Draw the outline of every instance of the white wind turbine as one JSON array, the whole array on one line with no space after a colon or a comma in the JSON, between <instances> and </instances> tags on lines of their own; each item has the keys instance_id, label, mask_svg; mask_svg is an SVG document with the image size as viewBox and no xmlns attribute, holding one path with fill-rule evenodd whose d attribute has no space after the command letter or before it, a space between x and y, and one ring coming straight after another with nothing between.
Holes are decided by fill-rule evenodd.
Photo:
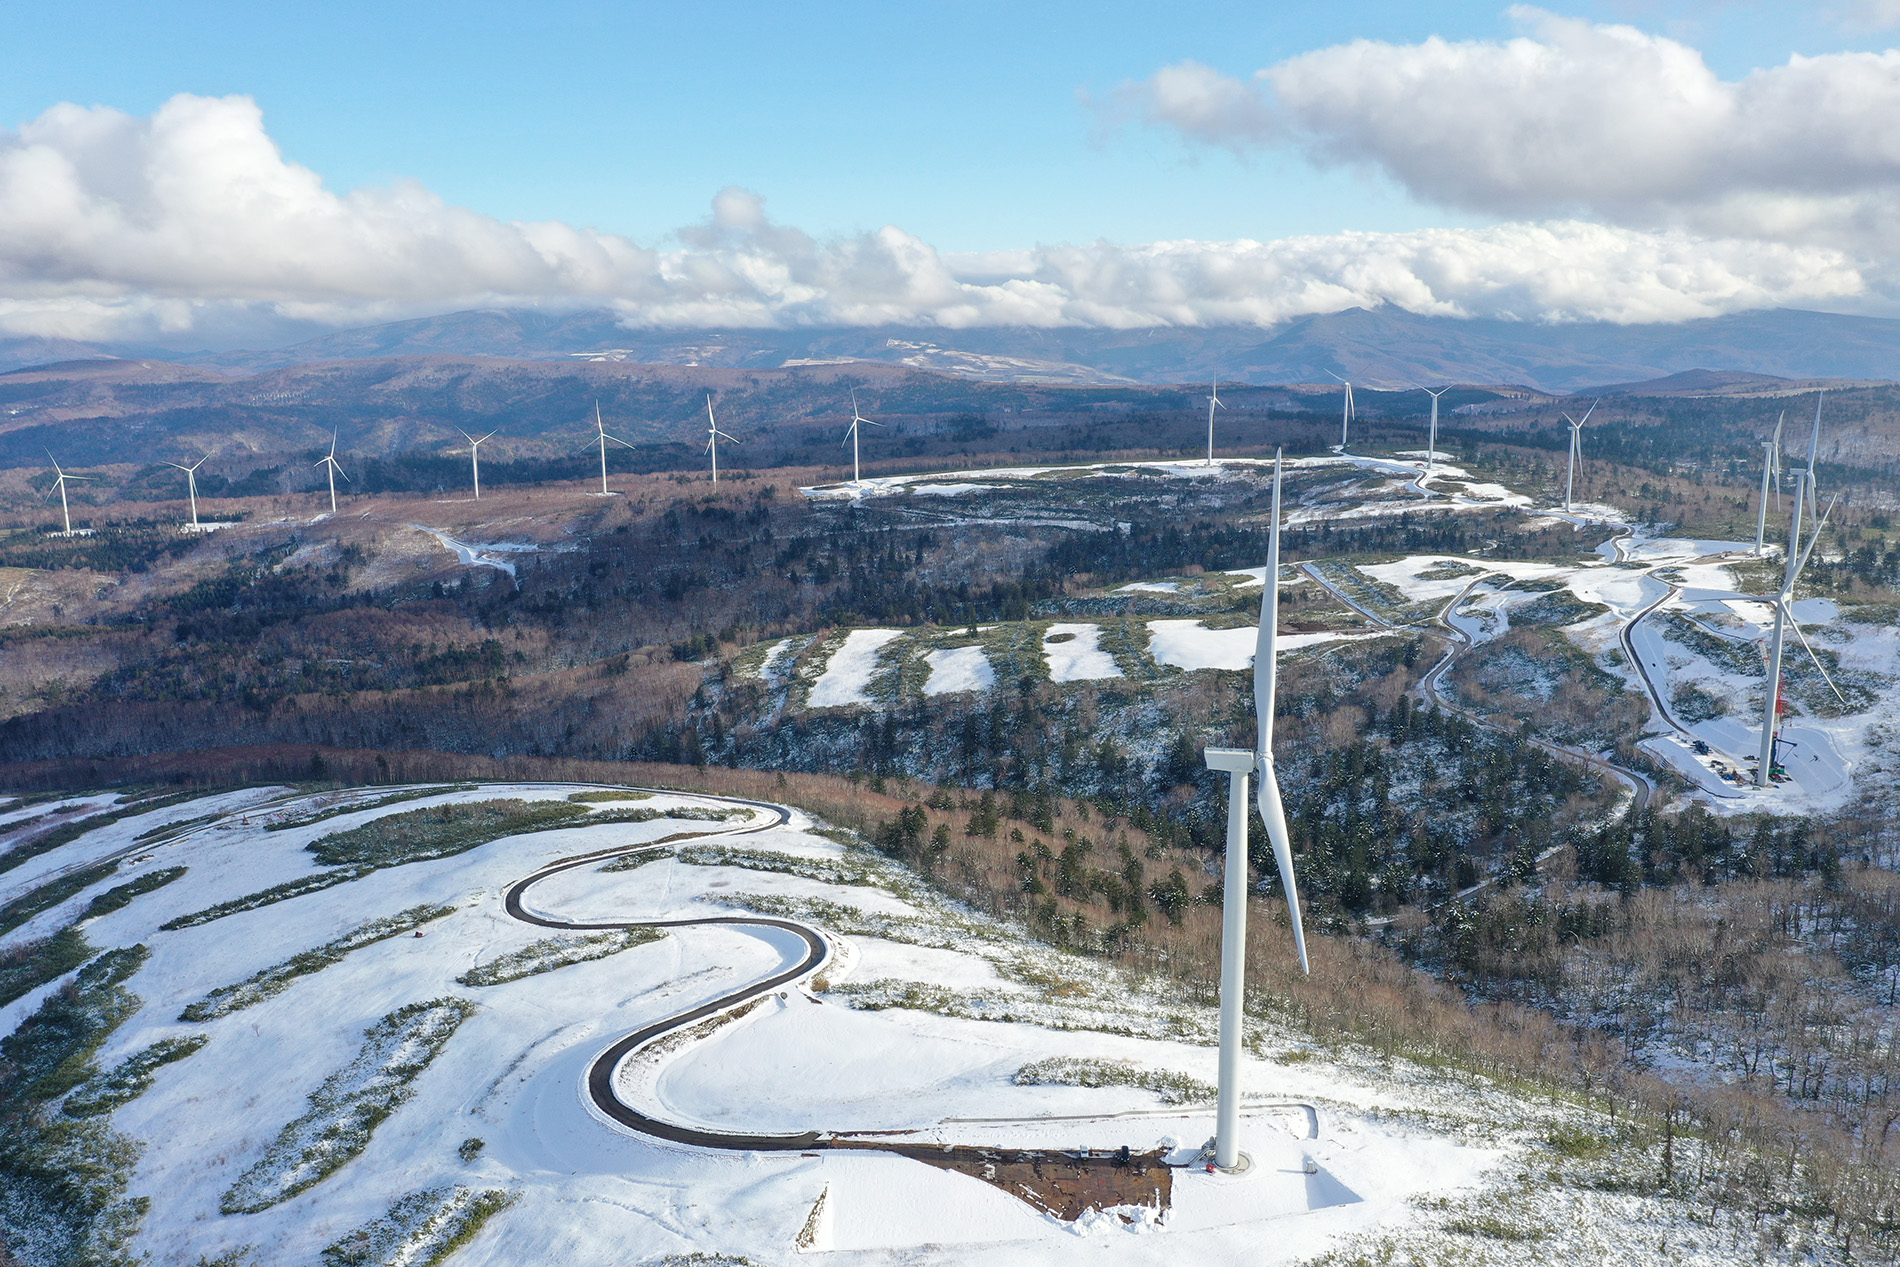
<instances>
[{"instance_id":1,"label":"white wind turbine","mask_svg":"<svg viewBox=\"0 0 1900 1267\"><path fill-rule=\"evenodd\" d=\"M712 483L716 486L718 479L717 452L716 445L719 438L724 438L733 443L738 443L737 439L720 430L717 426L710 395L707 395L707 408L709 423L706 450L711 458ZM856 420L853 421L853 438L856 433ZM854 442L854 472L855 474L856 447ZM854 416L856 412L854 400Z\"/></svg>"},{"instance_id":2,"label":"white wind turbine","mask_svg":"<svg viewBox=\"0 0 1900 1267\"><path fill-rule=\"evenodd\" d=\"M1350 381L1329 370L1328 373L1342 383L1343 388L1342 411L1342 427L1341 440L1338 450L1343 453L1347 445L1349 426L1355 414L1354 398Z\"/></svg>"},{"instance_id":3,"label":"white wind turbine","mask_svg":"<svg viewBox=\"0 0 1900 1267\"><path fill-rule=\"evenodd\" d=\"M70 519L65 483L72 481L83 481L91 478L73 475L65 472L48 450L48 456L54 467L56 474L55 486L43 496L43 500L49 499L54 489L58 491L61 499L64 528L62 535L69 537L74 535Z\"/></svg>"},{"instance_id":4,"label":"white wind turbine","mask_svg":"<svg viewBox=\"0 0 1900 1267\"><path fill-rule=\"evenodd\" d=\"M1254 751L1209 748L1203 753L1208 768L1230 774L1223 900L1222 961L1220 995L1218 1090L1215 1165L1224 1170L1244 1169L1249 1163L1238 1152L1239 1079L1243 1016L1248 880L1248 778L1256 770L1259 776L1258 803L1286 895L1292 930L1303 972L1309 971L1291 850L1272 749L1272 736L1277 678L1275 658L1283 463L1276 451L1272 521L1253 671L1257 734Z\"/></svg>"},{"instance_id":5,"label":"white wind turbine","mask_svg":"<svg viewBox=\"0 0 1900 1267\"><path fill-rule=\"evenodd\" d=\"M855 398L855 388L851 392L853 417L849 425L846 439L851 443L853 451L853 486L861 486L859 473L859 442L861 425L865 424L877 426L883 425L860 414ZM708 397L709 420L711 416L711 403ZM715 483L716 481L716 454L715 456ZM709 436L709 446L713 440Z\"/></svg>"},{"instance_id":6,"label":"white wind turbine","mask_svg":"<svg viewBox=\"0 0 1900 1267\"><path fill-rule=\"evenodd\" d=\"M1814 497L1812 472L1798 471L1796 495L1791 520L1787 558L1782 585L1771 601L1774 608L1775 620L1770 647L1761 741L1756 782L1758 787L1766 788L1771 785L1776 739L1782 707L1780 692L1785 635L1790 628L1807 651L1817 670L1842 702L1846 702L1803 634L1791 608L1795 585L1820 539L1834 502L1816 525L1804 549L1800 542L1804 497L1811 503Z\"/></svg>"},{"instance_id":7,"label":"white wind turbine","mask_svg":"<svg viewBox=\"0 0 1900 1267\"><path fill-rule=\"evenodd\" d=\"M582 448L592 447L598 442L599 449L602 490L600 495L605 496L611 495L608 488L606 459L607 443L611 441L624 447L635 448L630 443L606 433L599 405L597 400L596 406L597 440L587 442Z\"/></svg>"},{"instance_id":8,"label":"white wind turbine","mask_svg":"<svg viewBox=\"0 0 1900 1267\"><path fill-rule=\"evenodd\" d=\"M1436 443L1436 434L1438 427L1440 397L1451 389L1449 385L1434 392L1429 389L1422 389L1432 398L1428 443L1427 475L1435 469Z\"/></svg>"},{"instance_id":9,"label":"white wind turbine","mask_svg":"<svg viewBox=\"0 0 1900 1267\"><path fill-rule=\"evenodd\" d=\"M342 473L347 483L350 479L342 470L336 458L337 433L333 430L333 441L329 453L318 462L312 465L327 467L328 485L332 517L337 513L337 505L335 489L335 476Z\"/></svg>"},{"instance_id":10,"label":"white wind turbine","mask_svg":"<svg viewBox=\"0 0 1900 1267\"><path fill-rule=\"evenodd\" d=\"M1572 420L1568 414L1560 414L1569 425L1571 429L1564 509L1568 514L1572 509L1572 496L1575 472L1581 458L1581 430L1587 422L1598 402L1594 401L1581 420Z\"/></svg>"},{"instance_id":11,"label":"white wind turbine","mask_svg":"<svg viewBox=\"0 0 1900 1267\"><path fill-rule=\"evenodd\" d=\"M1800 542L1804 505L1810 517L1818 513L1818 494L1816 488L1816 464L1824 393L1817 393L1817 404L1811 434L1807 470L1796 472L1797 481L1783 583L1774 599L1775 621L1769 652L1768 676L1756 786L1765 788L1771 785L1774 749L1781 710L1780 690L1785 632L1791 628L1816 667L1838 698L1845 704L1845 698L1827 674L1793 616L1791 606L1795 584L1817 545L1835 503L1831 503L1827 513L1820 516L1804 549Z\"/></svg>"},{"instance_id":12,"label":"white wind turbine","mask_svg":"<svg viewBox=\"0 0 1900 1267\"><path fill-rule=\"evenodd\" d=\"M1763 442L1765 453L1758 516L1757 538L1754 549L1755 555L1760 556L1765 551L1765 528L1771 482L1778 508L1780 495L1780 482L1782 475L1782 439L1785 417L1785 410L1779 417L1771 440Z\"/></svg>"},{"instance_id":13,"label":"white wind turbine","mask_svg":"<svg viewBox=\"0 0 1900 1267\"><path fill-rule=\"evenodd\" d=\"M470 450L473 480L474 499L479 501L480 495L478 453L479 445L499 433L494 430L479 438L474 437L465 431L460 431L470 443Z\"/></svg>"},{"instance_id":14,"label":"white wind turbine","mask_svg":"<svg viewBox=\"0 0 1900 1267\"><path fill-rule=\"evenodd\" d=\"M187 473L191 516L191 530L195 532L201 530L196 505L195 471L209 460L210 454L206 454L190 466L171 462L165 463Z\"/></svg>"},{"instance_id":15,"label":"white wind turbine","mask_svg":"<svg viewBox=\"0 0 1900 1267\"><path fill-rule=\"evenodd\" d=\"M1211 382L1210 390L1208 416L1208 444L1207 465L1211 468L1214 464L1214 417L1216 408L1225 409L1226 407L1218 398L1218 383L1217 378Z\"/></svg>"}]
</instances>

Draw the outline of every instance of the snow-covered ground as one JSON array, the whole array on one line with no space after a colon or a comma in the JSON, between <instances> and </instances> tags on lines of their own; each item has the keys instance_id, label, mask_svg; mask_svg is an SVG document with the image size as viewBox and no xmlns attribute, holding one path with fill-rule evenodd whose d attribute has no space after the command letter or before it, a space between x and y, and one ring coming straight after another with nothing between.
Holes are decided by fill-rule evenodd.
<instances>
[{"instance_id":1,"label":"snow-covered ground","mask_svg":"<svg viewBox=\"0 0 1900 1267\"><path fill-rule=\"evenodd\" d=\"M305 843L387 813L502 796L558 801L578 787L526 784L458 791L270 833L256 809L283 790L238 794L130 819L54 852L53 867L101 856L160 820L222 805L232 816L155 847L137 867L186 866L184 877L88 924L97 946L146 944L152 957L127 985L144 1003L98 1053L105 1068L165 1037L208 1036L203 1049L157 1071L148 1090L116 1110L110 1125L144 1145L130 1188L152 1202L134 1248L158 1262L188 1263L246 1245L259 1263L314 1263L321 1248L378 1218L404 1192L457 1185L506 1191L515 1198L454 1259L459 1266L652 1262L666 1255L741 1254L756 1264L789 1263L816 1200L829 1191L825 1236L835 1251L878 1251L865 1261L946 1264L1221 1261L1294 1262L1361 1232L1414 1223L1420 1201L1459 1197L1490 1181L1507 1150L1501 1143L1463 1143L1426 1125L1463 1093L1370 1061L1360 1073L1319 1060L1246 1059L1245 1083L1261 1100L1242 1119L1253 1170L1235 1177L1175 1168L1171 1208L1061 1222L978 1180L878 1152L725 1152L665 1144L600 1119L584 1097L584 1070L617 1036L778 971L799 949L774 929L728 925L679 928L659 941L493 987L458 986L456 976L549 934L506 915L501 891L551 859L725 826L665 817L517 836L171 933L165 920L314 871ZM1212 1129L1206 1105L1167 1108L1138 1087L1016 1086L1017 1069L1049 1056L1116 1060L1213 1080L1212 1015L1173 999L1150 999L1099 961L1070 960L914 891L825 882L771 871L668 860L620 871L568 870L534 892L530 909L567 920L693 917L765 901L831 903L888 919L897 939L826 931L836 947L828 995L788 988L735 1023L622 1069L644 1112L731 1130L911 1130L905 1139L1053 1148L1161 1147L1188 1161ZM329 1077L357 1055L365 1028L405 1004L460 998L476 1006L359 1155L307 1190L253 1214L220 1214L219 1202ZM374 942L243 1011L198 1026L175 1019L183 1005L377 917L429 902L453 908L419 935ZM814 834L796 811L787 825L743 836L744 848L816 862L885 865ZM854 1010L851 992L917 988L961 1001L958 1008ZM1048 959L1038 970L1087 983L1056 999L998 969ZM96 889L79 894L1 941L11 946L68 921ZM11 1030L58 982L0 1009L0 1032ZM663 810L707 805L709 799L665 792L639 804ZM1284 1050L1288 1037L1262 1030L1263 1050ZM10 874L0 901L24 887Z\"/></svg>"},{"instance_id":2,"label":"snow-covered ground","mask_svg":"<svg viewBox=\"0 0 1900 1267\"><path fill-rule=\"evenodd\" d=\"M1560 586L1577 600L1609 609L1564 626L1565 635L1638 693L1652 683L1665 705L1652 710L1655 733L1641 745L1691 780L1703 802L1721 813L1813 813L1838 808L1856 789L1856 770L1867 763L1871 730L1892 707L1900 682L1900 630L1846 623L1834 602L1808 598L1793 604L1797 621L1812 628L1808 638L1839 656L1842 669L1879 688L1881 701L1836 718L1802 713L1785 721L1781 732L1789 781L1763 792L1744 782L1759 754L1763 677L1712 659L1669 634L1671 618L1688 618L1711 639L1732 644L1734 658L1757 664L1773 621L1772 605L1738 592L1732 565L1753 556L1750 542L1628 536L1604 544L1594 559L1574 565L1425 555L1357 567L1358 571L1414 602L1439 604L1469 589L1468 598L1447 614L1447 622L1477 643L1499 636L1510 628L1512 610L1540 600L1539 591L1505 589L1511 581L1541 581ZM1671 702L1684 688L1693 688L1728 711L1712 718L1683 719ZM1805 664L1808 652L1791 636L1786 655ZM1643 673L1621 655L1624 632ZM1696 741L1712 750L1698 754Z\"/></svg>"},{"instance_id":3,"label":"snow-covered ground","mask_svg":"<svg viewBox=\"0 0 1900 1267\"><path fill-rule=\"evenodd\" d=\"M1157 664L1167 664L1190 671L1204 669L1246 670L1252 666L1259 627L1251 625L1230 629L1210 630L1199 619L1165 619L1147 622L1150 633L1149 653ZM1284 652L1334 642L1355 640L1379 635L1344 631L1281 633L1276 640L1277 650Z\"/></svg>"},{"instance_id":4,"label":"snow-covered ground","mask_svg":"<svg viewBox=\"0 0 1900 1267\"><path fill-rule=\"evenodd\" d=\"M509 543L473 544L465 543L439 530L418 524L410 526L434 538L446 549L453 553L464 566L484 566L505 572L512 578L518 574L515 564L503 558L492 557L498 554L536 552L540 547L532 543Z\"/></svg>"},{"instance_id":5,"label":"snow-covered ground","mask_svg":"<svg viewBox=\"0 0 1900 1267\"><path fill-rule=\"evenodd\" d=\"M830 657L821 676L812 686L807 699L808 705L814 708L871 703L866 691L877 669L880 651L889 643L902 636L903 630L887 629L862 629L850 631L842 644Z\"/></svg>"},{"instance_id":6,"label":"snow-covered ground","mask_svg":"<svg viewBox=\"0 0 1900 1267\"><path fill-rule=\"evenodd\" d=\"M1057 623L1049 626L1044 635L1043 651L1051 680L1056 683L1114 678L1123 676L1111 655L1099 646L1101 626L1091 623Z\"/></svg>"},{"instance_id":7,"label":"snow-covered ground","mask_svg":"<svg viewBox=\"0 0 1900 1267\"><path fill-rule=\"evenodd\" d=\"M995 672L981 646L934 650L927 653L925 658L931 669L922 692L928 696L965 692L978 692L990 690L995 684Z\"/></svg>"}]
</instances>

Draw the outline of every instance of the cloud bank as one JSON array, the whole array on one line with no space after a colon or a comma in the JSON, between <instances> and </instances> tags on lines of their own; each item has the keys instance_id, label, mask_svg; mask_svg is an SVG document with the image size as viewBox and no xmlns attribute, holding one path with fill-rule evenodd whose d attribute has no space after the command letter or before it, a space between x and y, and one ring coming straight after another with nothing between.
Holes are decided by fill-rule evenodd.
<instances>
[{"instance_id":1,"label":"cloud bank","mask_svg":"<svg viewBox=\"0 0 1900 1267\"><path fill-rule=\"evenodd\" d=\"M1363 40L1302 54L1239 80L1192 62L1169 67L1119 93L1120 105L1195 142L1242 150L1294 146L1320 165L1360 165L1377 170L1429 203L1506 216L1583 216L1641 230L1662 228L1879 254L1900 245L1900 51L1791 57L1787 63L1724 82L1689 45L1620 25L1598 25L1520 7L1511 13L1528 34L1511 40L1450 42L1435 37L1410 46Z\"/></svg>"},{"instance_id":2,"label":"cloud bank","mask_svg":"<svg viewBox=\"0 0 1900 1267\"><path fill-rule=\"evenodd\" d=\"M297 323L342 326L483 306L523 305L612 307L629 326L922 325L1110 326L1262 324L1349 307L1393 304L1421 313L1542 320L1670 321L1766 306L1834 305L1867 297L1878 281L1854 249L1797 234L1715 233L1696 226L1603 224L1565 212L1588 186L1569 167L1641 138L1636 115L1514 176L1501 148L1464 186L1516 207L1553 209L1553 218L1484 228L1216 242L1060 245L978 255L948 255L897 227L827 241L770 220L759 197L740 188L720 192L706 221L681 230L665 250L558 222L507 222L454 206L418 185L335 193L310 169L285 161L250 98L177 96L148 118L63 104L0 139L0 333L92 340L190 339ZM1362 158L1403 150L1398 91L1379 85L1403 63L1417 82L1445 55L1531 61L1552 54L1509 46L1348 46L1289 62L1275 98L1199 67L1171 68L1139 91L1152 115L1206 142L1258 146L1327 126ZM1660 159L1622 177L1617 198L1652 201L1677 178ZM1459 146L1450 106L1414 116L1414 131ZM1672 66L1696 58L1653 39L1636 52ZM1884 141L1868 137L1856 152L1865 171L1880 171ZM1588 39L1620 49L1642 42L1588 28ZM1415 162L1421 181L1436 179L1429 153ZM1358 87L1330 105L1321 100L1340 83ZM1835 182L1827 196L1856 197L1852 182ZM1764 157L1751 171L1781 171Z\"/></svg>"}]
</instances>

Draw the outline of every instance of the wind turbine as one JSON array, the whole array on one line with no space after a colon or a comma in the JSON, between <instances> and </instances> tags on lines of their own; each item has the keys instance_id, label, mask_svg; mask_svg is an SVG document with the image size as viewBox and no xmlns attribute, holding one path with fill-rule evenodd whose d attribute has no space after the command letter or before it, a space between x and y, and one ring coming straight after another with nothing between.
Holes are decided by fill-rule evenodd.
<instances>
[{"instance_id":1,"label":"wind turbine","mask_svg":"<svg viewBox=\"0 0 1900 1267\"><path fill-rule=\"evenodd\" d=\"M1211 468L1214 464L1213 450L1214 446L1214 416L1216 408L1225 409L1226 407L1218 398L1218 383L1217 378L1211 382L1208 415L1208 448L1207 465Z\"/></svg>"},{"instance_id":2,"label":"wind turbine","mask_svg":"<svg viewBox=\"0 0 1900 1267\"><path fill-rule=\"evenodd\" d=\"M479 445L499 432L494 430L480 438L474 437L465 431L461 432L470 443L470 449L474 491L474 499L479 501L480 493L478 455Z\"/></svg>"},{"instance_id":3,"label":"wind turbine","mask_svg":"<svg viewBox=\"0 0 1900 1267\"><path fill-rule=\"evenodd\" d=\"M1818 513L1818 496L1815 477L1824 390L1817 392L1816 408L1812 428L1807 468L1807 481L1808 513L1811 518Z\"/></svg>"},{"instance_id":4,"label":"wind turbine","mask_svg":"<svg viewBox=\"0 0 1900 1267\"><path fill-rule=\"evenodd\" d=\"M1798 471L1795 502L1791 519L1787 560L1782 585L1771 601L1776 614L1770 649L1762 734L1756 783L1759 788L1771 786L1774 751L1782 706L1780 691L1785 633L1791 628L1825 681L1844 704L1845 698L1829 676L1793 616L1791 605L1795 585L1820 539L1837 497L1817 524L1805 548L1799 545L1804 499L1814 500L1811 473Z\"/></svg>"},{"instance_id":5,"label":"wind turbine","mask_svg":"<svg viewBox=\"0 0 1900 1267\"><path fill-rule=\"evenodd\" d=\"M1224 881L1219 1036L1220 1040L1215 1165L1225 1171L1245 1168L1238 1146L1239 1078L1242 1040L1248 880L1248 781L1250 773L1259 772L1258 804L1285 891L1293 934L1303 972L1309 971L1292 856L1272 749L1272 732L1277 681L1275 657L1283 464L1280 451L1276 451L1272 521L1253 671L1258 740L1253 751L1208 748L1203 754L1208 768L1229 773L1228 817Z\"/></svg>"},{"instance_id":6,"label":"wind turbine","mask_svg":"<svg viewBox=\"0 0 1900 1267\"><path fill-rule=\"evenodd\" d=\"M69 537L73 536L73 530L71 525L65 485L70 481L83 481L89 478L65 473L48 450L49 461L52 461L56 474L55 486L61 498L64 529L63 535ZM43 501L50 498L53 489L49 489L43 497Z\"/></svg>"},{"instance_id":7,"label":"wind turbine","mask_svg":"<svg viewBox=\"0 0 1900 1267\"><path fill-rule=\"evenodd\" d=\"M1422 389L1432 398L1428 444L1427 475L1435 469L1435 450L1439 413L1439 401L1441 396L1450 390L1450 385L1435 392L1428 389Z\"/></svg>"},{"instance_id":8,"label":"wind turbine","mask_svg":"<svg viewBox=\"0 0 1900 1267\"><path fill-rule=\"evenodd\" d=\"M1571 428L1571 432L1564 508L1567 514L1572 510L1572 497L1575 470L1580 461L1581 451L1581 431L1599 402L1594 401L1581 420L1573 420L1566 414L1561 415Z\"/></svg>"},{"instance_id":9,"label":"wind turbine","mask_svg":"<svg viewBox=\"0 0 1900 1267\"><path fill-rule=\"evenodd\" d=\"M1355 414L1352 386L1350 381L1330 371L1327 372L1343 384L1342 414L1342 433L1339 451L1343 453L1346 447L1350 422Z\"/></svg>"},{"instance_id":10,"label":"wind turbine","mask_svg":"<svg viewBox=\"0 0 1900 1267\"><path fill-rule=\"evenodd\" d=\"M581 447L592 447L595 443L599 445L602 489L601 495L606 496L611 495L607 483L606 449L608 441L630 448L636 447L629 443L605 432L601 413L597 400L596 405L597 439L589 442Z\"/></svg>"},{"instance_id":11,"label":"wind turbine","mask_svg":"<svg viewBox=\"0 0 1900 1267\"><path fill-rule=\"evenodd\" d=\"M851 392L853 416L846 437L853 446L853 485L858 487L861 483L859 476L859 444L860 428L862 424L880 426L884 425L861 415L855 400L855 388ZM709 421L711 417L711 404L709 396L708 401ZM716 453L714 459L715 479L716 483ZM713 427L713 435L721 434ZM709 449L713 438L709 436Z\"/></svg>"},{"instance_id":12,"label":"wind turbine","mask_svg":"<svg viewBox=\"0 0 1900 1267\"><path fill-rule=\"evenodd\" d=\"M196 531L201 530L196 507L195 472L211 455L206 453L199 461L188 466L176 463L166 462L187 474L191 514L191 530Z\"/></svg>"},{"instance_id":13,"label":"wind turbine","mask_svg":"<svg viewBox=\"0 0 1900 1267\"><path fill-rule=\"evenodd\" d=\"M722 437L733 443L737 443L737 439L717 428L711 397L707 395L707 409L709 421L707 451L711 457L712 483L716 486L718 479L717 455L716 446L717 440ZM857 421L854 398L854 421L852 427L852 433L854 441L854 481L856 465L856 448L855 441Z\"/></svg>"},{"instance_id":14,"label":"wind turbine","mask_svg":"<svg viewBox=\"0 0 1900 1267\"><path fill-rule=\"evenodd\" d=\"M335 476L342 473L347 483L350 478L342 470L336 459L337 434L333 429L333 440L330 452L315 465L327 467L328 485L332 517L337 513L335 486Z\"/></svg>"},{"instance_id":15,"label":"wind turbine","mask_svg":"<svg viewBox=\"0 0 1900 1267\"><path fill-rule=\"evenodd\" d=\"M1782 465L1781 444L1785 419L1785 410L1779 417L1771 440L1762 443L1765 451L1758 517L1757 539L1754 550L1755 556L1760 556L1765 550L1765 528L1770 490L1772 481L1778 508L1779 504Z\"/></svg>"}]
</instances>

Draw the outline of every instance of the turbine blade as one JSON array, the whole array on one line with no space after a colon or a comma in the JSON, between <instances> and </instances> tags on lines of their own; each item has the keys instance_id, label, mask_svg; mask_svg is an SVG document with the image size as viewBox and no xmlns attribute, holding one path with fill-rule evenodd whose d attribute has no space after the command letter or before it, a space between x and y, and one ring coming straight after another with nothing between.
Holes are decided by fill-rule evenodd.
<instances>
[{"instance_id":1,"label":"turbine blade","mask_svg":"<svg viewBox=\"0 0 1900 1267\"><path fill-rule=\"evenodd\" d=\"M1795 569L1789 579L1789 588L1791 593L1792 586L1806 566L1813 551L1818 543L1822 532L1832 511L1839 502L1839 498L1837 494L1814 529Z\"/></svg>"},{"instance_id":2,"label":"turbine blade","mask_svg":"<svg viewBox=\"0 0 1900 1267\"><path fill-rule=\"evenodd\" d=\"M1596 407L1600 403L1600 399L1593 401L1591 406L1586 412L1582 419L1577 425L1580 427L1586 423Z\"/></svg>"},{"instance_id":3,"label":"turbine blade","mask_svg":"<svg viewBox=\"0 0 1900 1267\"><path fill-rule=\"evenodd\" d=\"M1819 660L1818 656L1805 637L1790 605L1787 609L1788 625L1794 632L1808 654L1815 667L1843 705L1847 704L1845 697L1833 681Z\"/></svg>"},{"instance_id":4,"label":"turbine blade","mask_svg":"<svg viewBox=\"0 0 1900 1267\"><path fill-rule=\"evenodd\" d=\"M1292 855L1274 763L1269 759L1261 764L1257 805L1265 825L1279 875L1285 892L1292 932L1303 973L1310 973L1310 965L1303 933L1303 924Z\"/></svg>"}]
</instances>

